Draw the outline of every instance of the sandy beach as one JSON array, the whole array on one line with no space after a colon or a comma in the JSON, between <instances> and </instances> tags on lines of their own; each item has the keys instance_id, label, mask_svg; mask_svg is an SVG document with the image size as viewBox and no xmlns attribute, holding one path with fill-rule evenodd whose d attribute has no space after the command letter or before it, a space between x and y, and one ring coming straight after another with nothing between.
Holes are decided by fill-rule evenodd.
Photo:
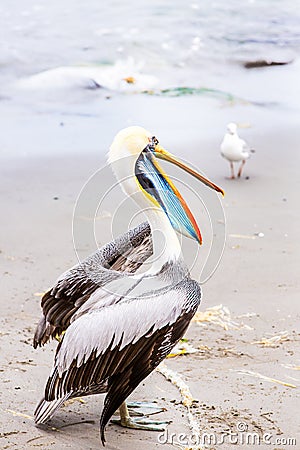
<instances>
[{"instance_id":1,"label":"sandy beach","mask_svg":"<svg viewBox=\"0 0 300 450\"><path fill-rule=\"evenodd\" d=\"M143 110L141 122L156 133L167 148L191 161L225 189L223 204L226 216L226 246L219 268L211 279L203 285L202 313L216 306L215 314L192 323L186 335L188 342L198 352L166 359L167 368L175 371L188 386L194 400L191 411L202 432L214 433L219 443L207 448L237 448L229 442L220 446L220 439L229 433L256 433L261 437L266 434L275 449L298 448L290 438L300 440L298 424L299 396L299 283L295 276L295 268L299 266L299 244L297 223L299 219L298 129L292 120L280 123L280 113L252 106L216 107L206 133L196 128L197 109L203 111L205 104L192 99L166 100L152 99L147 100L159 113L155 116ZM138 108L144 98L137 97L134 101L126 99L116 100L122 119L110 120L111 104L102 104L102 118L65 117L63 127L60 117L33 115L28 117L3 118L11 129L20 129L19 135L13 137L10 146L20 153L17 158L4 151L1 161L1 261L2 283L0 307L1 317L0 341L1 349L1 421L0 448L85 449L100 448L98 424L103 399L98 396L70 403L62 408L45 428L36 428L32 419L34 408L41 395L52 364L56 342L36 351L32 347L32 336L40 314L40 296L61 273L77 262L72 240L72 213L77 196L86 180L105 162L104 152L97 151L113 137L113 129L124 123L138 120ZM156 371L132 395L133 400L153 400L167 410L159 416L172 420L167 433L175 433L177 443L179 433L191 434L187 412L178 388ZM229 117L239 117L251 126L239 131L257 150L246 166L243 179L231 181L225 178L229 173L228 164L219 156L220 124L228 121ZM107 449L175 448L156 433L124 429L111 424L107 428ZM34 151L44 142L47 147L53 145L53 152L38 156ZM21 137L27 132L26 122L36 137L31 143ZM110 221L109 213L101 224L104 240ZM244 446L239 442L238 448L267 448L268 443ZM178 111L167 118L166 111L171 111L175 104ZM189 118L183 119L184 110L194 111ZM84 155L78 150L84 141L86 147ZM191 442L183 443L182 448L189 448ZM81 135L81 142L76 141L76 135Z\"/></svg>"}]
</instances>

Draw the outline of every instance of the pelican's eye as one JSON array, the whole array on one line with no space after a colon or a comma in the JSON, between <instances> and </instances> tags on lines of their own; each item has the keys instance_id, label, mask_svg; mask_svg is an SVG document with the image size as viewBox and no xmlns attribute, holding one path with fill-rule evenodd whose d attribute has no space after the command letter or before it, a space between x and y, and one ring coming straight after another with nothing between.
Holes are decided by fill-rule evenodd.
<instances>
[{"instance_id":1,"label":"pelican's eye","mask_svg":"<svg viewBox=\"0 0 300 450\"><path fill-rule=\"evenodd\" d=\"M153 152L155 151L155 147L157 146L159 142L157 138L154 136L151 138L149 138L149 143L144 151L147 150Z\"/></svg>"},{"instance_id":2,"label":"pelican's eye","mask_svg":"<svg viewBox=\"0 0 300 450\"><path fill-rule=\"evenodd\" d=\"M149 144L143 149L143 153L151 152L151 153L155 152L156 146L157 146L159 142L157 138L154 135L151 139L150 137L148 138Z\"/></svg>"},{"instance_id":3,"label":"pelican's eye","mask_svg":"<svg viewBox=\"0 0 300 450\"><path fill-rule=\"evenodd\" d=\"M158 140L154 135L152 138L152 143L154 146L158 145L159 141Z\"/></svg>"}]
</instances>

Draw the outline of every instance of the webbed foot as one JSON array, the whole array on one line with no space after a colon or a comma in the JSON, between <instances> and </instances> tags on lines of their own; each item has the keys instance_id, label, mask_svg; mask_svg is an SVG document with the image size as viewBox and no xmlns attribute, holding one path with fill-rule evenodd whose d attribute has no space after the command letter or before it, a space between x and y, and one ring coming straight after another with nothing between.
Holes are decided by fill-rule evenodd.
<instances>
[{"instance_id":1,"label":"webbed foot","mask_svg":"<svg viewBox=\"0 0 300 450\"><path fill-rule=\"evenodd\" d=\"M152 420L146 417L140 418L142 417L134 418L130 417L129 409L133 410L135 415L143 416L155 414L164 411L164 409L158 407L155 403L139 402L133 402L128 404L129 408L127 407L126 402L123 402L119 409L120 419L112 419L111 422L120 425L124 427L135 429L139 429L151 431L164 431L168 425L172 421L164 421Z\"/></svg>"},{"instance_id":2,"label":"webbed foot","mask_svg":"<svg viewBox=\"0 0 300 450\"><path fill-rule=\"evenodd\" d=\"M172 421L158 421L152 420L145 418L137 418L125 417L127 418L116 419L112 419L111 422L127 428L135 429L139 429L151 431L164 431L166 428L171 422Z\"/></svg>"}]
</instances>

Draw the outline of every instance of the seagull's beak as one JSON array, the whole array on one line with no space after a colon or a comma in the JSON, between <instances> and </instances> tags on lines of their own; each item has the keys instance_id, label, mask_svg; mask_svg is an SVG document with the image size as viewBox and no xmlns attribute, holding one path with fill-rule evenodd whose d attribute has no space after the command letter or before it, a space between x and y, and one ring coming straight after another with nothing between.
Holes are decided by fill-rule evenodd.
<instances>
[{"instance_id":1,"label":"seagull's beak","mask_svg":"<svg viewBox=\"0 0 300 450\"><path fill-rule=\"evenodd\" d=\"M136 177L142 189L146 195L150 194L150 198L155 204L160 206L165 212L175 230L186 236L197 240L200 245L202 244L202 238L200 230L193 215L185 201L176 187L158 163L156 157L170 162L176 165L190 174L206 185L219 192L224 196L224 191L202 175L179 160L160 146L156 145L154 151L142 152L137 162L136 169Z\"/></svg>"}]
</instances>

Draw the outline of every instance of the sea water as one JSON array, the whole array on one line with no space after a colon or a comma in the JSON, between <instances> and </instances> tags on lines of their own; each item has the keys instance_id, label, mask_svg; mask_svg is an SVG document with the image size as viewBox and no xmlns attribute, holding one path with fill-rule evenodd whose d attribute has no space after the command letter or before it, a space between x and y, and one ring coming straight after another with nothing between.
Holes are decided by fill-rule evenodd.
<instances>
[{"instance_id":1,"label":"sea water","mask_svg":"<svg viewBox=\"0 0 300 450\"><path fill-rule=\"evenodd\" d=\"M51 130L51 123L64 127L71 116L74 120L74 132L65 147L72 149L85 146L78 136L99 129L114 132L121 126L138 122L158 128L166 133L175 128L182 136L186 128L207 133L213 123L222 128L230 120L248 122L246 105L254 106L260 113L264 107L271 115L279 111L295 120L299 110L300 90L299 86L300 66L300 0L244 0L214 1L186 0L133 0L125 2L120 0L87 0L83 2L72 0L23 0L2 0L0 7L0 110L2 125L6 131L10 127L19 132L9 139L2 134L0 141L0 152L20 151L17 140L22 136L22 151L27 152L39 142L37 152L42 152L61 138ZM129 77L135 74L147 77L146 89L130 84L125 97L120 82L124 88L123 74ZM262 60L289 63L281 66L246 69L244 63ZM37 137L45 142L42 149L39 139L32 139L31 124ZM105 149L111 136L103 138ZM212 105L207 99L212 99L215 110L210 109ZM98 74L101 82L93 83ZM52 71L63 67L63 72ZM223 107L231 108L220 112Z\"/></svg>"}]
</instances>

